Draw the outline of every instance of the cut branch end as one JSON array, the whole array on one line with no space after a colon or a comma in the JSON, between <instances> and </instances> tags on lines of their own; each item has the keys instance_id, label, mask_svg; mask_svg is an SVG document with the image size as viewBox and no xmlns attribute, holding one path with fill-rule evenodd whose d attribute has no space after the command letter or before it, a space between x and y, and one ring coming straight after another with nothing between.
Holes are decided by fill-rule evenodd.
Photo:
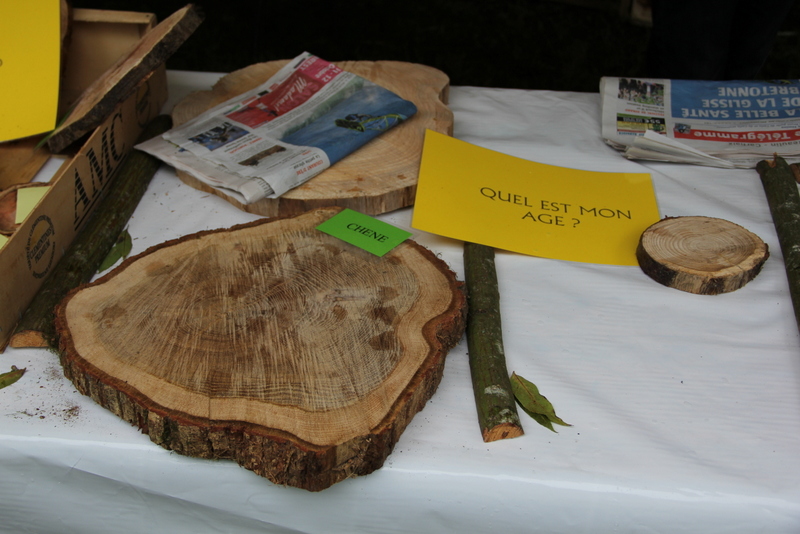
<instances>
[{"instance_id":1,"label":"cut branch end","mask_svg":"<svg viewBox=\"0 0 800 534\"><path fill-rule=\"evenodd\" d=\"M525 433L520 425L512 423L503 423L488 429L484 429L483 434L483 438L484 442L490 442L505 439L509 439L522 436Z\"/></svg>"}]
</instances>

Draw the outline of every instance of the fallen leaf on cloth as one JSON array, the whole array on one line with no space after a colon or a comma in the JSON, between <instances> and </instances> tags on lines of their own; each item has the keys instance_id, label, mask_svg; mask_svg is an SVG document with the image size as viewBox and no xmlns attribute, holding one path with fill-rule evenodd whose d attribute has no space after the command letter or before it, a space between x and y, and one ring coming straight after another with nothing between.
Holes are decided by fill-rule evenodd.
<instances>
[{"instance_id":1,"label":"fallen leaf on cloth","mask_svg":"<svg viewBox=\"0 0 800 534\"><path fill-rule=\"evenodd\" d=\"M572 426L564 421L556 415L554 408L547 398L541 395L536 385L513 372L510 378L513 393L517 401L524 411L536 421L540 424L555 432L552 423L564 426Z\"/></svg>"},{"instance_id":2,"label":"fallen leaf on cloth","mask_svg":"<svg viewBox=\"0 0 800 534\"><path fill-rule=\"evenodd\" d=\"M0 374L0 389L4 388L11 385L21 378L25 372L27 368L20 369L12 365L11 367L11 371L4 373Z\"/></svg>"},{"instance_id":3,"label":"fallen leaf on cloth","mask_svg":"<svg viewBox=\"0 0 800 534\"><path fill-rule=\"evenodd\" d=\"M109 253L98 268L98 273L104 271L114 265L118 260L127 258L132 248L132 238L127 230L123 230L115 243L112 247Z\"/></svg>"}]
</instances>

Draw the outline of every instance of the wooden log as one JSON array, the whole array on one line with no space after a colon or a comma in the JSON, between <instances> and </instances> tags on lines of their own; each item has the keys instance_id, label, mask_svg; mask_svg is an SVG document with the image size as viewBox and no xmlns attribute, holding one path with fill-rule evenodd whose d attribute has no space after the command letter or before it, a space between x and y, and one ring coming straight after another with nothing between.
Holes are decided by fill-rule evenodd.
<instances>
[{"instance_id":1,"label":"wooden log","mask_svg":"<svg viewBox=\"0 0 800 534\"><path fill-rule=\"evenodd\" d=\"M646 229L640 238L636 253L637 260L644 273L663 285L695 294L714 295L737 290L756 277L769 256L768 247L759 237L740 226L722 219L697 216L665 218Z\"/></svg>"},{"instance_id":2,"label":"wooden log","mask_svg":"<svg viewBox=\"0 0 800 534\"><path fill-rule=\"evenodd\" d=\"M142 197L160 164L159 160L143 152L134 149L125 159L107 193L54 269L48 276L18 323L10 340L10 347L56 347L54 320L54 308L67 292L90 279L113 246ZM171 119L167 116L159 116L150 123L139 138L140 142L167 131L171 126Z\"/></svg>"},{"instance_id":3,"label":"wooden log","mask_svg":"<svg viewBox=\"0 0 800 534\"><path fill-rule=\"evenodd\" d=\"M155 443L180 453L205 458L229 458L276 483L318 491L348 477L367 474L380 467L414 414L423 408L441 380L446 352L460 340L464 330L466 302L461 282L432 252L408 240L380 258L315 229L341 209L324 208L291 218L262 220L228 229L202 232L158 245L131 259L96 281L70 293L58 307L57 316L65 373L80 391L147 433Z\"/></svg>"},{"instance_id":4,"label":"wooden log","mask_svg":"<svg viewBox=\"0 0 800 534\"><path fill-rule=\"evenodd\" d=\"M426 129L452 135L453 113L447 106L449 90L449 78L439 70L423 65L394 61L340 61L334 63L345 71L351 72L380 85L415 104L418 110L416 114L402 124L384 133L309 181L275 199L265 199L249 204L242 203L224 192L203 183L181 170L177 173L181 180L195 188L220 196L241 210L269 217L296 215L315 208L337 205L371 215L385 213L412 205L415 197L419 167ZM176 125L180 125L212 107L265 82L289 61L278 60L252 65L224 76L209 90L191 94L175 106L172 117Z\"/></svg>"},{"instance_id":5,"label":"wooden log","mask_svg":"<svg viewBox=\"0 0 800 534\"><path fill-rule=\"evenodd\" d=\"M202 22L202 15L190 4L174 13L145 35L129 54L121 59L85 90L63 122L49 137L47 143L52 153L59 152L101 124L110 114L118 103L132 95L141 81L154 70L165 62L186 40Z\"/></svg>"},{"instance_id":6,"label":"wooden log","mask_svg":"<svg viewBox=\"0 0 800 534\"><path fill-rule=\"evenodd\" d=\"M760 176L776 230L783 255L790 292L798 327L800 330L800 195L793 171L784 159L776 155L772 160L763 160L758 163L756 169Z\"/></svg>"},{"instance_id":7,"label":"wooden log","mask_svg":"<svg viewBox=\"0 0 800 534\"><path fill-rule=\"evenodd\" d=\"M523 432L516 407L516 403L507 369L502 338L502 330L499 303L499 292L494 259L494 249L483 245L464 242L465 281L467 286L468 304L467 336L470 366L479 424L484 442L521 436Z\"/></svg>"}]
</instances>

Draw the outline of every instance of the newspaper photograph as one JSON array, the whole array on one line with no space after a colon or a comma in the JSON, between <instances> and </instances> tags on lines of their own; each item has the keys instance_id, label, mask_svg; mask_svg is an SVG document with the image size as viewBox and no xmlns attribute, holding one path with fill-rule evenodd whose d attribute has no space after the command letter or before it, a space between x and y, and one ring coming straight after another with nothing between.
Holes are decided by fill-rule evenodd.
<instances>
[{"instance_id":1,"label":"newspaper photograph","mask_svg":"<svg viewBox=\"0 0 800 534\"><path fill-rule=\"evenodd\" d=\"M252 203L264 198L275 198L315 176L378 135L403 122L416 113L416 106L388 90L306 52L295 58L265 83L209 110L190 121L136 147L212 186L222 189L244 203Z\"/></svg>"},{"instance_id":2,"label":"newspaper photograph","mask_svg":"<svg viewBox=\"0 0 800 534\"><path fill-rule=\"evenodd\" d=\"M750 81L707 81L604 77L601 81L602 134L607 143L621 151L628 158L681 162L724 167L752 168L761 160L774 154L788 158L800 156L800 80Z\"/></svg>"}]
</instances>

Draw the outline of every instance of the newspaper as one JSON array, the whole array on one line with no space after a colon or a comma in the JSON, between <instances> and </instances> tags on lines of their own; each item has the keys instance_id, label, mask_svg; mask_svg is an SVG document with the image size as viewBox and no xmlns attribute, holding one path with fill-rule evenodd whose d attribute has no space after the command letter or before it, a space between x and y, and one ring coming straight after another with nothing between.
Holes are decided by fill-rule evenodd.
<instances>
[{"instance_id":1,"label":"newspaper","mask_svg":"<svg viewBox=\"0 0 800 534\"><path fill-rule=\"evenodd\" d=\"M275 198L315 176L378 135L411 117L417 111L414 104L369 81L306 52L294 59L262 85L222 103L188 122L136 147L247 204L266 198Z\"/></svg>"},{"instance_id":2,"label":"newspaper","mask_svg":"<svg viewBox=\"0 0 800 534\"><path fill-rule=\"evenodd\" d=\"M760 161L775 154L787 158L800 156L800 80L754 81L705 81L603 77L600 84L602 112L602 134L607 143L621 151L627 158L680 162L728 168L753 168Z\"/></svg>"}]
</instances>

